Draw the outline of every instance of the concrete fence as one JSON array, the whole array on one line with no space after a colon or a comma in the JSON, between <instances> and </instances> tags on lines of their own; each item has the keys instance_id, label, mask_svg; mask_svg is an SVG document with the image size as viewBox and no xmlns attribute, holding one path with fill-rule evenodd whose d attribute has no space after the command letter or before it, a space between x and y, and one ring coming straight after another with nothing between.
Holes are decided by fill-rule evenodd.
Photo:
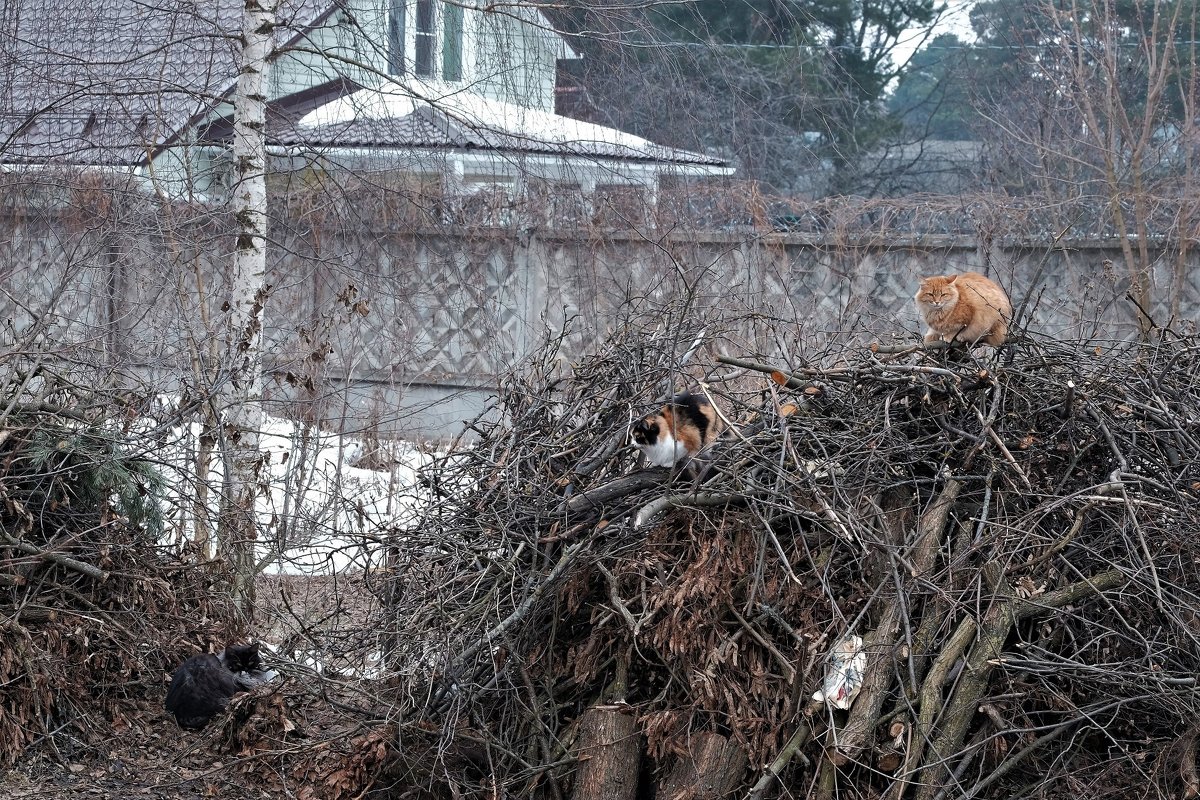
<instances>
[{"instance_id":1,"label":"concrete fence","mask_svg":"<svg viewBox=\"0 0 1200 800\"><path fill-rule=\"evenodd\" d=\"M1028 328L1052 335L1121 338L1134 334L1134 307L1125 299L1130 281L1119 241L1063 239L1054 244L948 235L817 236L782 232L678 230L648 234L626 231L560 233L443 227L407 231L308 227L293 223L273 234L267 338L271 396L307 402L326 421L422 436L449 436L481 406L489 388L543 337L573 320L566 347L583 352L613 323L690 296L698 314L726 317L751 312L796 325L796 336L909 337L919 330L912 298L919 276L972 269L988 273L1008 289ZM229 241L217 224L106 217L91 220L75 211L0 215L0 323L9 354L49 351L56 358L94 370L102 381L140 380L164 392L219 379L215 320L222 300ZM1155 319L1190 325L1200 311L1200 278L1195 255L1170 244L1149 243L1154 265L1149 278Z\"/></svg>"}]
</instances>

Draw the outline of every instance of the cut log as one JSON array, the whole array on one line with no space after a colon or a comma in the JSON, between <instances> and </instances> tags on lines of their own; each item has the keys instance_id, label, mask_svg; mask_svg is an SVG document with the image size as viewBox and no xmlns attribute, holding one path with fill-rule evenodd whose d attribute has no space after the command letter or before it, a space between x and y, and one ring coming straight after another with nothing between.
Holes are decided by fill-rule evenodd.
<instances>
[{"instance_id":1,"label":"cut log","mask_svg":"<svg viewBox=\"0 0 1200 800\"><path fill-rule=\"evenodd\" d=\"M718 800L730 796L740 786L747 764L747 758L743 749L723 735L712 732L703 731L691 735L689 742L689 753L680 759L662 784L656 796L668 800Z\"/></svg>"},{"instance_id":2,"label":"cut log","mask_svg":"<svg viewBox=\"0 0 1200 800\"><path fill-rule=\"evenodd\" d=\"M578 762L572 800L635 800L642 752L642 743L631 708L623 704L594 706L586 711L580 723L579 741L576 756Z\"/></svg>"}]
</instances>

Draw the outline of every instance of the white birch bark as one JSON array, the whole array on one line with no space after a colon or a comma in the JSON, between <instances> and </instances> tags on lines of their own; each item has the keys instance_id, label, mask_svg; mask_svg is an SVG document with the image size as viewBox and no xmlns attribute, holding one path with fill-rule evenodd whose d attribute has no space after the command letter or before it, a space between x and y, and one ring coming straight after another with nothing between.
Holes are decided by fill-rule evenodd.
<instances>
[{"instance_id":1,"label":"white birch bark","mask_svg":"<svg viewBox=\"0 0 1200 800\"><path fill-rule=\"evenodd\" d=\"M225 479L219 537L222 553L231 571L231 595L244 612L252 613L254 604L255 548L257 533L254 509L263 467L258 445L262 421L262 363L261 350L265 305L270 288L266 281L266 228L267 224L266 167L266 79L275 19L275 0L246 0L243 21L242 60L234 98L234 134L233 147L235 178L233 201L236 235L226 327L229 377L225 392Z\"/></svg>"}]
</instances>

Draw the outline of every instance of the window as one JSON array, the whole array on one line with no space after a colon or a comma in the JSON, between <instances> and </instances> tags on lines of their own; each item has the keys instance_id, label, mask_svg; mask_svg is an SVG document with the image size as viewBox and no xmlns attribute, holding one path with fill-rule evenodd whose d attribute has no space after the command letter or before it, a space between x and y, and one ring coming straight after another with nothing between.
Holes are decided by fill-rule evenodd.
<instances>
[{"instance_id":1,"label":"window","mask_svg":"<svg viewBox=\"0 0 1200 800\"><path fill-rule=\"evenodd\" d=\"M405 74L405 28L406 0L391 0L388 24L388 74L399 75Z\"/></svg>"},{"instance_id":2,"label":"window","mask_svg":"<svg viewBox=\"0 0 1200 800\"><path fill-rule=\"evenodd\" d=\"M421 77L434 77L434 57L436 28L434 0L416 0L416 20L414 62L414 73Z\"/></svg>"},{"instance_id":3,"label":"window","mask_svg":"<svg viewBox=\"0 0 1200 800\"><path fill-rule=\"evenodd\" d=\"M388 72L393 75L413 74L422 78L438 78L455 82L463 80L464 50L464 7L453 2L440 2L436 0L390 0L387 32L388 44Z\"/></svg>"},{"instance_id":4,"label":"window","mask_svg":"<svg viewBox=\"0 0 1200 800\"><path fill-rule=\"evenodd\" d=\"M444 11L443 30L443 79L447 81L460 81L462 77L463 7L446 2Z\"/></svg>"}]
</instances>

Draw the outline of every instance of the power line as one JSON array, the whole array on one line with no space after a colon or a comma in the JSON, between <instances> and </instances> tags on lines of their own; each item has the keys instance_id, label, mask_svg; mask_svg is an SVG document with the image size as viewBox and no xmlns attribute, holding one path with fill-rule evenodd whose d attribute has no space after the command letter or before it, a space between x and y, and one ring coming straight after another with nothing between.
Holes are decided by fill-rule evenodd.
<instances>
[{"instance_id":1,"label":"power line","mask_svg":"<svg viewBox=\"0 0 1200 800\"><path fill-rule=\"evenodd\" d=\"M724 48L728 49L799 50L816 50L824 52L842 50L858 50L856 45L790 44L768 44L705 42L655 42L652 46L710 49ZM984 44L969 42L956 45L938 45L932 44L919 48L919 51L960 51L975 50L1016 51L1053 46L1055 42L1047 42L1039 44ZM1130 48L1142 48L1143 42L1116 42L1117 47ZM1200 46L1200 40L1185 40L1174 42L1175 46Z\"/></svg>"}]
</instances>

